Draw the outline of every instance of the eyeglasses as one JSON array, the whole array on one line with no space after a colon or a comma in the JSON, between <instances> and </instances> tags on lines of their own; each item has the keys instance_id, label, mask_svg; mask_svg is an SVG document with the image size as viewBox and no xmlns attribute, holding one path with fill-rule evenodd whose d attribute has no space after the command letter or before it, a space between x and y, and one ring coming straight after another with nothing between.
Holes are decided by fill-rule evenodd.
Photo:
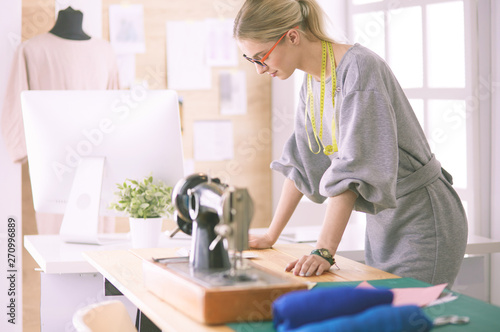
<instances>
[{"instance_id":1,"label":"eyeglasses","mask_svg":"<svg viewBox=\"0 0 500 332\"><path fill-rule=\"evenodd\" d=\"M286 31L280 38L266 54L260 59L254 59L249 57L244 54L243 53L243 57L249 61L249 62L258 64L259 65L265 67L267 66L264 62L269 56L271 53L291 29ZM298 26L297 26L293 28L292 29L296 29L300 27Z\"/></svg>"}]
</instances>

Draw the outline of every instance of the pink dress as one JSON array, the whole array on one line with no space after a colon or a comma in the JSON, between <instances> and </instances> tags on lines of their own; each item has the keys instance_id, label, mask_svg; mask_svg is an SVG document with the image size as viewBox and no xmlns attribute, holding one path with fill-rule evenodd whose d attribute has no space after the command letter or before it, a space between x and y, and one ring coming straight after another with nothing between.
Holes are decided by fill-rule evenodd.
<instances>
[{"instance_id":1,"label":"pink dress","mask_svg":"<svg viewBox=\"0 0 500 332\"><path fill-rule=\"evenodd\" d=\"M92 38L88 40L71 40L58 37L50 33L44 33L22 43L18 48L14 58L2 112L1 123L2 134L10 156L14 162L22 162L26 160L26 150L20 98L20 93L24 90L92 90L115 89L119 88L118 70L114 53L112 47L108 42L101 39Z\"/></svg>"}]
</instances>

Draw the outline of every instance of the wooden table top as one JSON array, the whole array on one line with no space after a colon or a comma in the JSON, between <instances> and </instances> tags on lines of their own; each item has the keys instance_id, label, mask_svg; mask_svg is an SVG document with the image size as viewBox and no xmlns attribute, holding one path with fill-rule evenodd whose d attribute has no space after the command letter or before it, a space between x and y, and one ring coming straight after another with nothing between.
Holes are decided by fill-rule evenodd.
<instances>
[{"instance_id":1,"label":"wooden table top","mask_svg":"<svg viewBox=\"0 0 500 332\"><path fill-rule=\"evenodd\" d=\"M165 331L234 331L225 325L215 326L207 326L194 321L147 290L144 285L142 265L143 261L139 256L146 257L176 257L177 248L153 248L147 249L98 251L85 252L84 255L88 262L92 265L160 328ZM398 278L397 276L340 256L335 257L340 270L334 266L327 272L320 276L298 277L284 271L285 266L290 262L310 252L311 246L304 244L276 244L273 249L257 250L248 251L258 256L251 260L256 264L281 274L286 275L301 281L310 283L340 281L355 281Z\"/></svg>"}]
</instances>

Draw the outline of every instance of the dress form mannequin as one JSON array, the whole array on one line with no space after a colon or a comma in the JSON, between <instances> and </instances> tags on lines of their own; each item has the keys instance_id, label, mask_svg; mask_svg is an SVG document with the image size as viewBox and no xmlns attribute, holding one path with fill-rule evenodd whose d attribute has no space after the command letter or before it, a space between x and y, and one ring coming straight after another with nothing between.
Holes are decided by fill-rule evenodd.
<instances>
[{"instance_id":1,"label":"dress form mannequin","mask_svg":"<svg viewBox=\"0 0 500 332\"><path fill-rule=\"evenodd\" d=\"M27 155L20 94L25 90L96 90L119 89L119 78L115 54L109 42L97 37L91 37L83 31L82 26L84 13L69 7L59 12L56 22L51 30L40 34L21 43L18 47L11 66L11 72L6 91L0 119L0 132L12 161L16 163L26 163ZM58 234L63 216L52 214L36 212L36 218L31 217L26 220L36 220L38 234ZM101 232L114 231L114 222L100 222ZM23 184L30 186L27 168L23 167ZM33 201L29 193L25 201Z\"/></svg>"},{"instance_id":2,"label":"dress form mannequin","mask_svg":"<svg viewBox=\"0 0 500 332\"><path fill-rule=\"evenodd\" d=\"M57 36L65 39L76 40L89 40L91 37L84 32L82 28L83 14L80 10L75 10L71 7L66 8L66 9L59 11L58 15L57 20L54 26L49 32Z\"/></svg>"}]
</instances>

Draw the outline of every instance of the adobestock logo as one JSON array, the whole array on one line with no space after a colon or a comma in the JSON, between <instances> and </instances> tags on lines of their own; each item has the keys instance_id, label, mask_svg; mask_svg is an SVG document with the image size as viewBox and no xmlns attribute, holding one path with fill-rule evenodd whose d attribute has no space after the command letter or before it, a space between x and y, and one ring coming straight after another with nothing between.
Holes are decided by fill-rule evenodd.
<instances>
[{"instance_id":1,"label":"adobestock logo","mask_svg":"<svg viewBox=\"0 0 500 332\"><path fill-rule=\"evenodd\" d=\"M101 145L104 140L104 135L111 133L115 130L115 126L109 118L102 118L99 123L98 128L87 130L82 130L82 134L84 138L77 142L77 144L73 147L69 145L65 145L66 155L63 163L56 161L52 163L52 168L59 181L62 181L64 173L71 173L79 164L82 158L91 155L95 147Z\"/></svg>"},{"instance_id":2,"label":"adobestock logo","mask_svg":"<svg viewBox=\"0 0 500 332\"><path fill-rule=\"evenodd\" d=\"M87 157L93 154L95 148L102 145L108 135L114 132L119 121L125 121L130 115L132 110L136 109L142 101L146 98L147 90L143 85L137 84L130 90L121 92L118 99L111 103L111 117L104 117L100 119L96 128L84 129L80 131L82 138L76 144L72 145L67 144L65 147L65 157L61 160L52 162L51 167L58 180L62 181L65 174L71 174L78 166L83 158Z\"/></svg>"}]
</instances>

